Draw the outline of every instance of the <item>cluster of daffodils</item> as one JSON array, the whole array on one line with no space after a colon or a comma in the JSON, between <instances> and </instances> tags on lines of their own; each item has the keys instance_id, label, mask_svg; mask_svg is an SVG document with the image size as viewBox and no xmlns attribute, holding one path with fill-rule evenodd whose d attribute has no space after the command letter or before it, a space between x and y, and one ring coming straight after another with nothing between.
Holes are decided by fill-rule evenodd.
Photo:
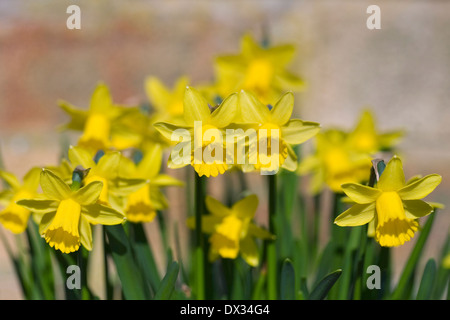
<instances>
[{"instance_id":1,"label":"cluster of daffodils","mask_svg":"<svg viewBox=\"0 0 450 320\"><path fill-rule=\"evenodd\" d=\"M169 167L173 168L192 165L199 176L215 177L231 168L236 167L246 172L258 170L264 173L272 173L284 168L291 171L295 171L297 167L297 158L291 146L302 143L315 135L320 129L319 124L297 119L290 119L294 105L293 93L286 93L272 106L263 105L252 93L243 90L238 93L230 94L217 108L211 108L197 89L187 87L184 98L184 110L182 122L177 124L165 122L158 122L154 125L164 137L178 142L173 149L169 161Z\"/></svg>"},{"instance_id":2,"label":"cluster of daffodils","mask_svg":"<svg viewBox=\"0 0 450 320\"><path fill-rule=\"evenodd\" d=\"M159 210L167 209L169 204L161 189L171 186L183 186L182 182L160 171L168 154L167 166L172 169L191 166L198 176L215 177L231 170L275 174L281 169L302 174L313 174L311 191L318 193L326 185L333 191L346 194L356 204L336 218L335 223L340 226L355 226L370 223L370 232L381 246L396 246L410 240L419 228L417 219L431 213L433 208L421 199L431 192L441 181L440 175L432 175L405 183L400 159L394 156L374 186L363 185L369 178L373 159L378 152L392 149L402 132L378 133L372 114L368 111L364 112L358 125L350 132L334 129L320 130L319 123L292 118L294 111L294 92L305 88L304 80L286 70L295 53L293 45L270 46L257 44L249 35L243 37L240 54L219 56L215 62L215 79L213 84L193 87L188 77L180 77L172 90L155 77L149 77L144 84L149 102L140 106L127 106L114 103L108 87L102 83L98 84L93 93L88 109L78 108L63 100L58 104L71 119L60 129L82 132L58 165L31 169L24 177L22 182L9 172L0 171L0 176L8 187L0 193L0 223L14 233L22 233L26 228L31 214L39 227L39 232L50 246L65 253L77 251L81 246L92 250L92 225L107 225L152 222ZM276 236L252 223L258 204L258 198L253 195L242 199L229 208L210 196L206 197L206 207L209 213L202 219L202 231L210 235L210 261L219 257L234 259L240 255L251 267L260 264L255 238L272 239ZM316 151L299 161L293 147L313 138L315 142ZM194 220L189 217L187 224L194 229Z\"/></svg>"},{"instance_id":3,"label":"cluster of daffodils","mask_svg":"<svg viewBox=\"0 0 450 320\"><path fill-rule=\"evenodd\" d=\"M331 128L321 131L315 138L315 152L305 157L300 163L298 167L298 173L302 175L312 174L310 188L312 193L316 194L323 190L326 185L329 188L334 192L339 193L343 192L341 185L348 183L364 183L369 181L370 171L372 165L371 160L377 158L377 154L384 151L391 151L402 135L402 131L392 131L384 133L379 133L373 116L370 110L364 110L358 123L352 131L346 131L335 128Z\"/></svg>"}]
</instances>

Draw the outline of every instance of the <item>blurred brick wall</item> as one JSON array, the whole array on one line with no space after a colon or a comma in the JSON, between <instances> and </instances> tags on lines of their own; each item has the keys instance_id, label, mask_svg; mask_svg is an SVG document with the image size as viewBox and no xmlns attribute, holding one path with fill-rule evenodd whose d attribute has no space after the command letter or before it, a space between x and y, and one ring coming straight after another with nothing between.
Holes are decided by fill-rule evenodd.
<instances>
[{"instance_id":1,"label":"blurred brick wall","mask_svg":"<svg viewBox=\"0 0 450 320\"><path fill-rule=\"evenodd\" d=\"M180 0L148 1L75 0L71 1L42 0L38 1L0 0L0 145L6 168L21 176L31 165L55 164L59 155L59 136L55 134L55 127L68 119L55 105L59 98L81 107L87 107L93 89L99 80L109 84L115 102L132 103L146 99L142 85L146 76L154 74L170 85L179 75L189 75L195 84L208 81L213 77L212 62L216 54L238 52L241 34L251 31L258 38L266 26L273 43L293 42L298 46L298 54L291 68L309 82L308 91L296 95L297 113L306 119L320 122L323 126L336 125L351 128L363 107L372 106L382 129L405 129L408 133L401 145L406 175L440 173L445 179L432 200L444 202L448 208L450 145L449 107L450 55L450 3L446 1L337 1L331 0L311 1L184 1ZM20 297L12 277L11 267L0 245L0 298ZM81 7L81 30L67 30L66 25L66 7L75 3ZM366 29L367 6L377 3L381 8L381 30ZM436 243L448 234L449 218L444 210L434 227ZM439 245L429 245L429 254L436 254ZM398 252L403 257L407 255L410 245Z\"/></svg>"}]
</instances>

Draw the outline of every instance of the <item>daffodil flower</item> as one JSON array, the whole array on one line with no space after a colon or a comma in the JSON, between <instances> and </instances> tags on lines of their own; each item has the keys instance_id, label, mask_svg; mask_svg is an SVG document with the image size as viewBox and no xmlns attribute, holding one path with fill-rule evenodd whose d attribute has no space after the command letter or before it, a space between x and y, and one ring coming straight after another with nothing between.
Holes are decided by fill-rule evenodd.
<instances>
[{"instance_id":1,"label":"daffodil flower","mask_svg":"<svg viewBox=\"0 0 450 320\"><path fill-rule=\"evenodd\" d=\"M348 133L337 129L329 129L319 133L315 138L316 147L316 152L303 158L298 167L298 173L302 175L312 173L310 189L313 194L317 194L327 185L333 192L342 193L341 185L345 183L360 183L368 180L370 175L371 161L371 157L368 153L356 151L348 142Z\"/></svg>"},{"instance_id":2,"label":"daffodil flower","mask_svg":"<svg viewBox=\"0 0 450 320\"><path fill-rule=\"evenodd\" d=\"M91 98L89 110L81 110L62 100L59 104L64 111L69 114L71 118L70 122L63 126L62 129L68 129L72 130L83 131L83 135L79 138L78 145L95 151L112 147L111 138L111 134L114 128L115 121L127 113L133 111L132 108L124 108L113 103L108 87L100 82L97 86Z\"/></svg>"},{"instance_id":3,"label":"daffodil flower","mask_svg":"<svg viewBox=\"0 0 450 320\"><path fill-rule=\"evenodd\" d=\"M183 117L184 108L183 105L185 90L189 82L188 77L184 76L178 79L175 84L173 90L171 90L164 85L157 77L148 77L145 82L145 89L148 97L152 104L155 108L157 117L160 121L166 121L173 122Z\"/></svg>"},{"instance_id":4,"label":"daffodil flower","mask_svg":"<svg viewBox=\"0 0 450 320\"><path fill-rule=\"evenodd\" d=\"M346 195L356 204L341 214L335 219L335 223L340 226L358 226L373 222L375 240L382 246L392 247L402 245L413 237L419 226L417 219L425 216L433 212L433 207L422 199L432 192L440 183L442 179L440 175L434 174L428 175L409 184L406 183L403 171L402 162L398 157L394 156L388 163L375 187L371 187L353 183L344 184L342 188Z\"/></svg>"},{"instance_id":5,"label":"daffodil flower","mask_svg":"<svg viewBox=\"0 0 450 320\"><path fill-rule=\"evenodd\" d=\"M365 110L362 113L358 122L353 130L348 132L343 130L332 128L321 132L315 137L316 149L314 154L304 157L300 163L298 169L298 173L302 175L312 173L311 190L312 194L317 194L327 185L333 192L342 193L341 185L345 183L360 183L368 181L370 174L371 160L377 152L391 150L399 140L403 133L399 130L380 133L376 126L372 112Z\"/></svg>"},{"instance_id":6,"label":"daffodil flower","mask_svg":"<svg viewBox=\"0 0 450 320\"><path fill-rule=\"evenodd\" d=\"M295 47L290 44L281 45L270 47L265 47L258 45L250 35L245 35L241 41L241 53L236 55L229 55L219 56L216 60L216 65L217 83L214 87L220 96L225 97L231 93L243 90L249 91L256 95L265 105L271 103L283 93L288 90L302 90L305 86L304 81L297 76L289 72L286 68L293 58L295 51Z\"/></svg>"},{"instance_id":7,"label":"daffodil flower","mask_svg":"<svg viewBox=\"0 0 450 320\"><path fill-rule=\"evenodd\" d=\"M48 244L52 247L64 253L69 253L77 251L82 244L87 250L92 250L92 235L91 224L115 225L124 222L125 218L123 214L111 208L98 203L97 202L102 190L103 183L99 181L92 182L77 190L74 190L59 177L47 169L43 169L40 174L40 185L44 193L43 198L25 199L18 201L17 204L22 206L28 210L32 211L39 223L39 232Z\"/></svg>"},{"instance_id":8,"label":"daffodil flower","mask_svg":"<svg viewBox=\"0 0 450 320\"><path fill-rule=\"evenodd\" d=\"M303 143L317 134L320 130L320 126L318 123L296 119L290 119L294 108L294 95L290 92L286 93L277 101L273 107L269 107L263 104L257 97L250 93L242 90L239 94L239 107L238 121L249 124L256 124L258 145L249 148L249 159L256 157L257 161L254 167L258 170L277 171L280 166L290 171L295 171L297 168L297 158L292 148L293 145L297 145ZM271 145L275 142L278 147Z\"/></svg>"},{"instance_id":9,"label":"daffodil flower","mask_svg":"<svg viewBox=\"0 0 450 320\"><path fill-rule=\"evenodd\" d=\"M99 199L99 203L112 207L119 211L121 210L121 197L138 189L144 185L146 181L143 179L130 179L119 176L119 167L123 157L120 152L107 152L94 162L94 158L89 150L78 146L75 147L71 146L68 152L68 156L71 163L74 167L80 166L85 169L89 169L89 172L85 178L83 183L88 184L94 181L100 181L104 184Z\"/></svg>"},{"instance_id":10,"label":"daffodil flower","mask_svg":"<svg viewBox=\"0 0 450 320\"><path fill-rule=\"evenodd\" d=\"M373 114L370 110L366 109L361 114L359 122L353 131L349 134L348 143L357 151L370 154L373 154L379 151L390 150L398 141L403 136L403 132L399 130L380 133L376 126L375 120Z\"/></svg>"},{"instance_id":11,"label":"daffodil flower","mask_svg":"<svg viewBox=\"0 0 450 320\"><path fill-rule=\"evenodd\" d=\"M211 214L202 216L202 231L210 235L209 241L210 245L209 260L214 261L219 257L231 259L236 259L240 254L245 261L251 266L256 267L259 263L259 256L255 238L264 239L274 239L274 236L266 230L256 225L252 222L258 206L258 199L256 195L250 195L238 201L230 208L224 205L219 201L209 196L206 197L206 207ZM193 216L187 219L187 225L191 228L195 228L195 221Z\"/></svg>"},{"instance_id":12,"label":"daffodil flower","mask_svg":"<svg viewBox=\"0 0 450 320\"><path fill-rule=\"evenodd\" d=\"M157 210L168 209L168 204L166 199L160 188L170 186L183 186L182 182L166 174L161 174L160 171L162 160L162 150L160 145L155 145L145 153L141 161L137 164L127 158L123 158L120 171L120 175L133 179L146 181L139 188L135 188L132 192L126 194L123 206L128 221L136 223L147 222L151 222L155 218Z\"/></svg>"},{"instance_id":13,"label":"daffodil flower","mask_svg":"<svg viewBox=\"0 0 450 320\"><path fill-rule=\"evenodd\" d=\"M180 124L175 124L164 122L155 123L156 129L168 139L173 140L172 134L177 133L178 128L182 130L184 139L173 149L185 151L187 146L189 152L185 152L174 161L172 152L169 162L169 167L172 168L182 167L186 165L191 164L199 176L205 175L214 177L225 172L229 167L226 160L225 139L222 138L225 134L225 128L231 124L235 117L237 105L237 98L236 94L232 94L222 101L218 107L212 110L203 96L195 88L187 87L184 98L184 108L183 119L184 123ZM212 133L211 137L206 138L206 133ZM209 158L204 155L214 155ZM220 152L221 156L217 155L216 152Z\"/></svg>"},{"instance_id":14,"label":"daffodil flower","mask_svg":"<svg viewBox=\"0 0 450 320\"><path fill-rule=\"evenodd\" d=\"M16 176L8 172L0 170L0 177L8 184L10 188L5 190L0 193L0 203L6 207L0 211L0 223L7 229L16 234L24 232L26 229L30 214L29 210L16 204L17 201L28 198L33 197L37 194L37 189L39 185L39 178L40 168L31 168L24 177L22 183L18 180Z\"/></svg>"}]
</instances>

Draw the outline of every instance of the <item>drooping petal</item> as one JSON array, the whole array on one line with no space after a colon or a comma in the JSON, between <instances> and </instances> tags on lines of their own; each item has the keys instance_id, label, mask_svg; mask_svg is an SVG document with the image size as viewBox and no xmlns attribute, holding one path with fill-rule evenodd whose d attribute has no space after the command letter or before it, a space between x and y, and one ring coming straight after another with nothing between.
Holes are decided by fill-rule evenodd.
<instances>
[{"instance_id":1,"label":"drooping petal","mask_svg":"<svg viewBox=\"0 0 450 320\"><path fill-rule=\"evenodd\" d=\"M90 224L86 218L82 215L80 220L80 224L79 228L80 232L80 240L83 247L89 251L91 251L93 246L92 233L92 229Z\"/></svg>"},{"instance_id":2,"label":"drooping petal","mask_svg":"<svg viewBox=\"0 0 450 320\"><path fill-rule=\"evenodd\" d=\"M376 186L383 191L396 191L402 188L405 184L405 179L401 160L395 155L388 163L381 176Z\"/></svg>"},{"instance_id":3,"label":"drooping petal","mask_svg":"<svg viewBox=\"0 0 450 320\"><path fill-rule=\"evenodd\" d=\"M60 200L64 200L70 197L71 191L69 187L63 180L48 169L42 169L40 176L40 184L43 191L50 199Z\"/></svg>"},{"instance_id":4,"label":"drooping petal","mask_svg":"<svg viewBox=\"0 0 450 320\"><path fill-rule=\"evenodd\" d=\"M281 135L284 141L289 144L294 145L303 143L316 135L320 130L320 125L314 122L304 121L297 119L292 119L287 122L281 129Z\"/></svg>"},{"instance_id":5,"label":"drooping petal","mask_svg":"<svg viewBox=\"0 0 450 320\"><path fill-rule=\"evenodd\" d=\"M432 192L442 181L442 177L436 174L432 174L417 180L405 186L398 191L399 196L404 200L422 199Z\"/></svg>"},{"instance_id":6,"label":"drooping petal","mask_svg":"<svg viewBox=\"0 0 450 320\"><path fill-rule=\"evenodd\" d=\"M294 96L292 92L287 92L279 99L273 107L271 111L270 111L272 119L273 122L281 127L282 126L289 121L290 118L292 114L294 105Z\"/></svg>"},{"instance_id":7,"label":"drooping petal","mask_svg":"<svg viewBox=\"0 0 450 320\"><path fill-rule=\"evenodd\" d=\"M405 212L407 218L412 219L416 219L427 215L433 212L433 207L424 201L420 200L402 200Z\"/></svg>"},{"instance_id":8,"label":"drooping petal","mask_svg":"<svg viewBox=\"0 0 450 320\"><path fill-rule=\"evenodd\" d=\"M369 203L367 204L356 204L341 214L335 219L334 223L340 226L360 226L368 223L374 219L375 215L375 203Z\"/></svg>"},{"instance_id":9,"label":"drooping petal","mask_svg":"<svg viewBox=\"0 0 450 320\"><path fill-rule=\"evenodd\" d=\"M258 249L254 240L254 239L249 236L243 238L240 242L240 253L242 257L247 263L248 264L253 267L257 267L259 264L259 254Z\"/></svg>"},{"instance_id":10,"label":"drooping petal","mask_svg":"<svg viewBox=\"0 0 450 320\"><path fill-rule=\"evenodd\" d=\"M341 186L341 187L345 194L349 197L355 202L359 204L366 204L374 202L378 197L381 193L381 191L375 188L354 183L348 183Z\"/></svg>"}]
</instances>

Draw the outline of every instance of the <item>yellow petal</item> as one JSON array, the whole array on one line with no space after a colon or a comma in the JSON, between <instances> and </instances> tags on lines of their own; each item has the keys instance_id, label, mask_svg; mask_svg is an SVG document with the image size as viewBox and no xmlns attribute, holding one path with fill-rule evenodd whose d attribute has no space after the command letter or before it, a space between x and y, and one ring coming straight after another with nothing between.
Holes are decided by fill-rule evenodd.
<instances>
[{"instance_id":1,"label":"yellow petal","mask_svg":"<svg viewBox=\"0 0 450 320\"><path fill-rule=\"evenodd\" d=\"M292 114L294 105L294 96L292 92L287 92L277 101L270 112L271 112L272 121L280 126L282 126L289 121L290 118Z\"/></svg>"},{"instance_id":2,"label":"yellow petal","mask_svg":"<svg viewBox=\"0 0 450 320\"><path fill-rule=\"evenodd\" d=\"M406 217L410 219L416 219L427 215L433 212L433 207L429 204L421 200L404 200L402 199Z\"/></svg>"},{"instance_id":3,"label":"yellow petal","mask_svg":"<svg viewBox=\"0 0 450 320\"><path fill-rule=\"evenodd\" d=\"M375 216L375 203L370 203L368 204L356 204L341 214L335 219L334 223L340 226L358 226L366 224L373 220Z\"/></svg>"},{"instance_id":4,"label":"yellow petal","mask_svg":"<svg viewBox=\"0 0 450 320\"><path fill-rule=\"evenodd\" d=\"M232 212L229 208L222 204L221 202L210 196L206 196L205 203L206 203L206 207L209 212L217 217L218 217L222 218L231 214Z\"/></svg>"},{"instance_id":5,"label":"yellow petal","mask_svg":"<svg viewBox=\"0 0 450 320\"><path fill-rule=\"evenodd\" d=\"M139 173L139 177L145 179L152 179L160 172L162 160L162 149L159 144L155 144L150 147L146 152L143 158L137 166L137 172Z\"/></svg>"},{"instance_id":6,"label":"yellow petal","mask_svg":"<svg viewBox=\"0 0 450 320\"><path fill-rule=\"evenodd\" d=\"M257 196L253 194L246 197L242 199L235 203L232 207L232 211L235 213L238 218L243 219L252 219L254 216L256 212L258 205L258 198Z\"/></svg>"},{"instance_id":7,"label":"yellow petal","mask_svg":"<svg viewBox=\"0 0 450 320\"><path fill-rule=\"evenodd\" d=\"M222 128L226 127L235 120L237 114L238 98L237 94L233 93L223 100L221 104L214 110L210 116L209 121L210 124L218 128Z\"/></svg>"},{"instance_id":8,"label":"yellow petal","mask_svg":"<svg viewBox=\"0 0 450 320\"><path fill-rule=\"evenodd\" d=\"M220 224L222 220L222 218L214 215L206 215L202 216L202 233L211 234L215 232L216 226ZM196 229L195 222L195 217L189 217L186 221L187 226L192 229Z\"/></svg>"},{"instance_id":9,"label":"yellow petal","mask_svg":"<svg viewBox=\"0 0 450 320\"><path fill-rule=\"evenodd\" d=\"M195 121L205 121L209 118L210 112L209 108L208 103L204 97L195 89L191 87L187 87L185 92L184 101L184 118L187 124L193 126Z\"/></svg>"},{"instance_id":10,"label":"yellow petal","mask_svg":"<svg viewBox=\"0 0 450 320\"><path fill-rule=\"evenodd\" d=\"M89 251L91 251L93 246L92 235L92 231L91 226L87 219L82 215L80 221L80 241L84 248L88 250Z\"/></svg>"},{"instance_id":11,"label":"yellow petal","mask_svg":"<svg viewBox=\"0 0 450 320\"><path fill-rule=\"evenodd\" d=\"M63 200L69 198L71 193L69 186L59 177L49 170L43 169L40 175L40 184L43 191L50 199Z\"/></svg>"},{"instance_id":12,"label":"yellow petal","mask_svg":"<svg viewBox=\"0 0 450 320\"><path fill-rule=\"evenodd\" d=\"M251 237L247 236L248 237L243 238L240 243L240 253L242 257L247 263L248 264L253 267L257 267L259 264L259 254L258 249L255 242Z\"/></svg>"},{"instance_id":13,"label":"yellow petal","mask_svg":"<svg viewBox=\"0 0 450 320\"><path fill-rule=\"evenodd\" d=\"M82 207L82 211L83 217L87 219L91 224L114 225L124 222L125 216L120 212L110 207L97 203L90 205Z\"/></svg>"},{"instance_id":14,"label":"yellow petal","mask_svg":"<svg viewBox=\"0 0 450 320\"><path fill-rule=\"evenodd\" d=\"M82 147L78 146L70 146L68 153L68 157L73 167L81 166L85 169L92 168L96 166L96 165L93 159L93 154L88 150Z\"/></svg>"},{"instance_id":15,"label":"yellow petal","mask_svg":"<svg viewBox=\"0 0 450 320\"><path fill-rule=\"evenodd\" d=\"M15 175L9 172L8 172L1 170L0 171L0 178L1 178L13 189L21 188L20 187L21 185L19 181Z\"/></svg>"},{"instance_id":16,"label":"yellow petal","mask_svg":"<svg viewBox=\"0 0 450 320\"><path fill-rule=\"evenodd\" d=\"M377 189L359 184L353 183L342 184L341 188L347 196L357 203L362 204L367 204L375 201L381 193L381 191Z\"/></svg>"},{"instance_id":17,"label":"yellow petal","mask_svg":"<svg viewBox=\"0 0 450 320\"><path fill-rule=\"evenodd\" d=\"M239 107L241 112L241 116L242 120L246 123L257 123L262 124L271 121L271 115L268 107L259 101L252 93L242 90L239 94Z\"/></svg>"},{"instance_id":18,"label":"yellow petal","mask_svg":"<svg viewBox=\"0 0 450 320\"><path fill-rule=\"evenodd\" d=\"M89 180L91 181L87 181L85 186L76 191L76 192L73 196L73 197L76 201L82 205L88 205L93 204L101 197L102 189L103 191L105 181L95 180ZM106 202L107 200L107 194L102 196L105 198L106 196Z\"/></svg>"},{"instance_id":19,"label":"yellow petal","mask_svg":"<svg viewBox=\"0 0 450 320\"><path fill-rule=\"evenodd\" d=\"M415 181L398 190L398 193L402 200L406 200L421 199L425 197L429 194L441 183L442 179L441 175L432 174Z\"/></svg>"},{"instance_id":20,"label":"yellow petal","mask_svg":"<svg viewBox=\"0 0 450 320\"><path fill-rule=\"evenodd\" d=\"M402 188L405 184L405 179L401 160L395 155L388 163L381 176L377 184L377 188L383 191L397 191Z\"/></svg>"},{"instance_id":21,"label":"yellow petal","mask_svg":"<svg viewBox=\"0 0 450 320\"><path fill-rule=\"evenodd\" d=\"M111 180L116 178L118 174L119 165L121 161L121 156L120 152L109 152L105 154L98 160L98 162L96 168L95 167L96 174L106 179Z\"/></svg>"},{"instance_id":22,"label":"yellow petal","mask_svg":"<svg viewBox=\"0 0 450 320\"><path fill-rule=\"evenodd\" d=\"M315 136L320 130L320 125L314 122L304 121L297 119L292 119L287 122L281 129L281 134L283 138L286 143L293 145L301 144Z\"/></svg>"},{"instance_id":23,"label":"yellow petal","mask_svg":"<svg viewBox=\"0 0 450 320\"><path fill-rule=\"evenodd\" d=\"M91 98L90 107L90 112L102 113L107 114L111 111L112 101L112 100L109 89L105 84L101 83L99 83L96 87L93 94Z\"/></svg>"}]
</instances>

